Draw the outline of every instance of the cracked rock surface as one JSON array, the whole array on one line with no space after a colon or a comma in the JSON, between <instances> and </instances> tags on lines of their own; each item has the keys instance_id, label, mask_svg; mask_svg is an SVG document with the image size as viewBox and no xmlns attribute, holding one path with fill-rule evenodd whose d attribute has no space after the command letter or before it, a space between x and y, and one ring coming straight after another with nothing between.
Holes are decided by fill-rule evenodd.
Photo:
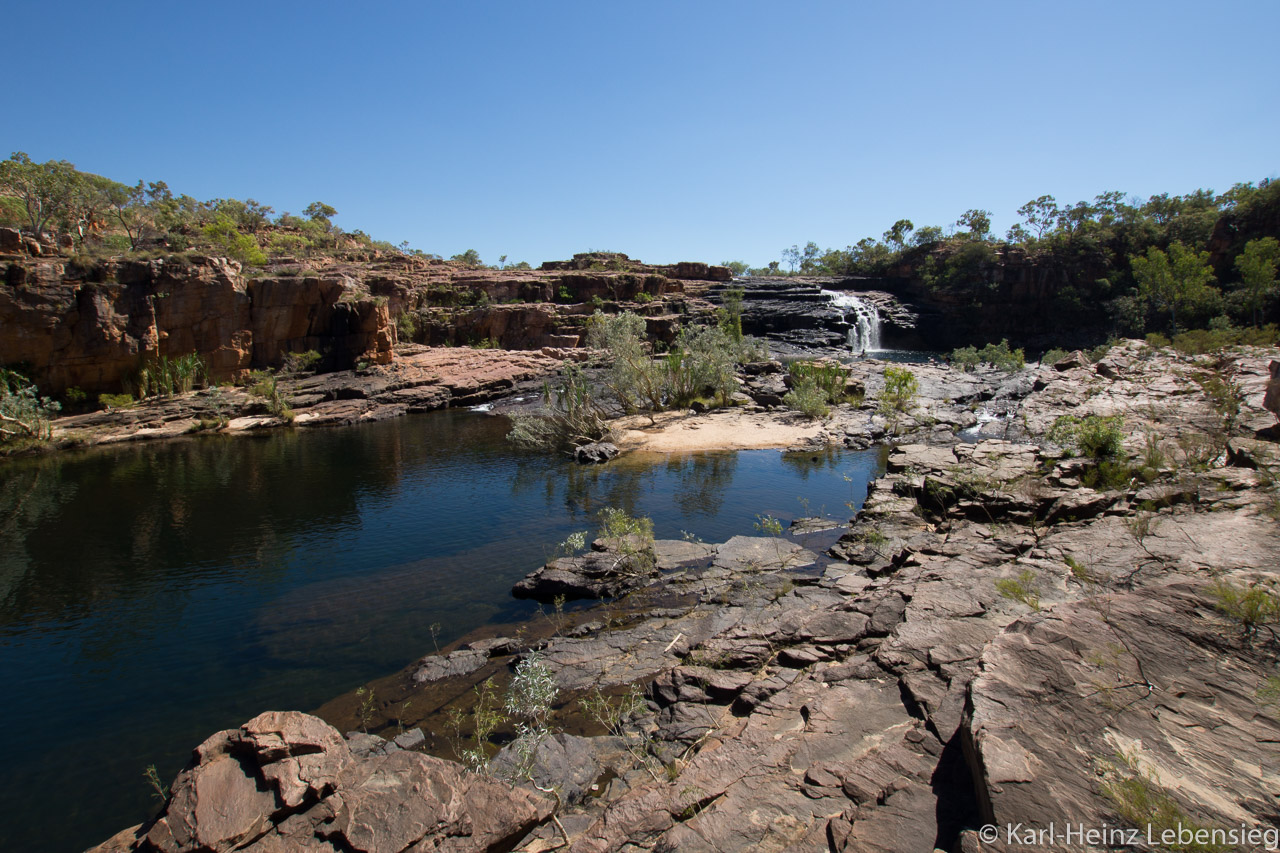
<instances>
[{"instance_id":1,"label":"cracked rock surface","mask_svg":"<svg viewBox=\"0 0 1280 853\"><path fill-rule=\"evenodd\" d=\"M809 851L1034 850L978 838L983 824L1127 826L1177 815L1200 827L1275 827L1280 820L1280 718L1274 583L1280 580L1280 498L1275 485L1280 455L1263 402L1270 352L1250 349L1225 357L1186 358L1130 341L1102 360L1029 368L1017 377L922 368L921 397L897 428L901 437L860 511L825 554L780 537L738 537L713 547L657 542L654 571L630 592L546 636L477 640L406 669L392 703L414 695L430 748L448 711L488 678L500 682L535 649L558 686L557 719L567 732L538 750L523 784L513 787L411 751L357 759L342 740L312 733L305 755L250 725L207 741L175 788L160 821L99 849L192 849L197 832L229 850L250 842L297 845L246 849L490 849L447 845L501 843L526 851ZM1097 463L1047 443L1046 432L1061 415L1122 415L1123 466L1100 477ZM986 395L1005 394L1012 417L1001 437L957 441L958 412ZM600 696L618 706L632 684L642 693L609 726L581 724L583 699ZM1228 419L1206 387L1214 377L1239 390L1239 412ZM412 795L380 847L358 829L392 817L391 800ZM205 791L233 791L240 806L207 818ZM838 413L826 430L844 442L854 420L881 417L857 410ZM1256 619L1228 605L1252 594ZM1134 791L1163 809L1143 813Z\"/></svg>"}]
</instances>

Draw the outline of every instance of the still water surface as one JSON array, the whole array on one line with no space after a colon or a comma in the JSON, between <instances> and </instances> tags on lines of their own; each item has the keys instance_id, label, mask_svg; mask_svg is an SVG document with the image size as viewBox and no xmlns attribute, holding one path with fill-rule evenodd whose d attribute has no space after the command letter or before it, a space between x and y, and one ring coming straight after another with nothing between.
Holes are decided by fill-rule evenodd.
<instances>
[{"instance_id":1,"label":"still water surface","mask_svg":"<svg viewBox=\"0 0 1280 853\"><path fill-rule=\"evenodd\" d=\"M684 531L710 542L750 532L758 513L789 520L807 513L847 518L882 464L876 451L785 454L774 451L624 457L602 467L577 467L561 459L517 452L505 441L506 419L465 412L442 412L363 426L317 431L276 431L256 437L216 437L7 462L0 469L0 680L5 696L0 713L0 850L80 850L141 819L154 807L142 774L153 763L167 783L204 737L268 709L310 709L375 677L395 671L432 647L431 624L441 624L441 645L487 623L528 618L533 605L511 599L508 590L570 532L591 528L599 508L615 505L653 518L658 538L679 538Z\"/></svg>"}]
</instances>

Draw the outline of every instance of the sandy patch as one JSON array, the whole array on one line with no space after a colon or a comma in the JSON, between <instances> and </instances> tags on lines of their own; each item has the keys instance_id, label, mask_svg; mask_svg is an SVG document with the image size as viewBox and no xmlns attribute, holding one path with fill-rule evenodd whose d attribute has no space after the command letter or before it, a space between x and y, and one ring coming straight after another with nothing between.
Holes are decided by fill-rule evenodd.
<instances>
[{"instance_id":1,"label":"sandy patch","mask_svg":"<svg viewBox=\"0 0 1280 853\"><path fill-rule=\"evenodd\" d=\"M685 412L667 412L656 415L657 424L651 424L647 416L641 415L623 418L614 423L620 434L617 444L623 451L638 450L657 452L673 452L778 448L805 444L822 432L822 424L795 412L750 413L739 409L726 409L695 415Z\"/></svg>"}]
</instances>

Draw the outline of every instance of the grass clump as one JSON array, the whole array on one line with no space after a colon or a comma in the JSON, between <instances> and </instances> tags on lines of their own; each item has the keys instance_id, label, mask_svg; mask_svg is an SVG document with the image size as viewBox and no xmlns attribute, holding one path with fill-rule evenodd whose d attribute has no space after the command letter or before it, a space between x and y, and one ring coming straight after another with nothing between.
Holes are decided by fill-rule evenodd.
<instances>
[{"instance_id":1,"label":"grass clump","mask_svg":"<svg viewBox=\"0 0 1280 853\"><path fill-rule=\"evenodd\" d=\"M1039 580L1036 574L1028 569L1023 569L1016 578L1002 578L995 581L995 586L998 593L1004 598L1020 602L1037 612L1040 610L1040 595Z\"/></svg>"},{"instance_id":2,"label":"grass clump","mask_svg":"<svg viewBox=\"0 0 1280 853\"><path fill-rule=\"evenodd\" d=\"M163 355L144 362L139 368L132 382L139 398L158 396L171 397L175 395L188 393L207 380L207 367L205 361L198 353L193 352L171 359Z\"/></svg>"},{"instance_id":3,"label":"grass clump","mask_svg":"<svg viewBox=\"0 0 1280 853\"><path fill-rule=\"evenodd\" d=\"M1219 578L1209 589L1216 609L1241 626L1244 637L1248 639L1255 637L1259 629L1280 621L1280 599L1272 589L1253 584L1246 587L1236 585Z\"/></svg>"},{"instance_id":4,"label":"grass clump","mask_svg":"<svg viewBox=\"0 0 1280 853\"><path fill-rule=\"evenodd\" d=\"M251 394L263 400L269 413L273 416L291 424L296 416L289 406L280 390L277 376L272 371L254 371L251 375L252 384L249 389Z\"/></svg>"},{"instance_id":5,"label":"grass clump","mask_svg":"<svg viewBox=\"0 0 1280 853\"><path fill-rule=\"evenodd\" d=\"M1102 784L1102 793L1109 800L1119 817L1142 832L1145 837L1160 840L1164 846L1160 849L1192 853L1224 853L1231 848L1227 843L1223 830L1212 831L1195 822L1160 784L1152 772L1142 769L1134 757L1119 752L1117 764L1105 763L1103 767L1105 778ZM1215 839L1214 835L1222 835L1221 843Z\"/></svg>"}]
</instances>

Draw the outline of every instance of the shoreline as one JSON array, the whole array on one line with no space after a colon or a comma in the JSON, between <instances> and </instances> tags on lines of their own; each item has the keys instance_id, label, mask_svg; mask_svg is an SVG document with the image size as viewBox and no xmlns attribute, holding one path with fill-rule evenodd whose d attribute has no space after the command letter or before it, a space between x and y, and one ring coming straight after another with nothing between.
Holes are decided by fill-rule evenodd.
<instances>
[{"instance_id":1,"label":"shoreline","mask_svg":"<svg viewBox=\"0 0 1280 853\"><path fill-rule=\"evenodd\" d=\"M1265 753L1265 742L1234 735L1258 723L1251 692L1272 666L1266 650L1244 641L1214 604L1212 583L1279 582L1280 549L1271 515L1280 502L1266 471L1280 465L1271 415L1260 408L1269 352L1241 352L1227 367L1159 354L1136 342L1119 346L1097 364L974 375L922 366L920 404L893 425L867 405L839 410L821 431L853 448L895 438L887 473L871 485L865 504L821 560L791 538L740 536L716 545L670 541L656 544L657 574L627 579L622 599L544 615L510 637L469 637L373 683L379 700L366 719L357 694L336 697L320 709L340 730L423 731L439 747L451 708L470 720L485 679L502 682L535 652L551 671L561 697L552 737L538 746L522 785L462 805L474 843L482 828L516 850L670 848L970 849L980 823L1104 822L1115 807L1099 789L1099 764L1121 749L1183 781L1178 806L1191 819L1211 825L1266 819L1221 803L1266 802L1269 776L1215 771ZM392 740L337 736L320 754L344 767L333 775L343 808L392 808L402 794L359 781L393 766L413 777L453 766ZM1136 473L1125 481L1088 488L1092 463L1043 447L1042 436L1062 414L1127 415L1121 440ZM1198 380L1222 372L1244 395L1238 419L1225 431L1235 456L1199 456L1193 438L1221 428L1221 416ZM288 831L301 841L334 831L322 788L291 813ZM173 826L202 774L221 771L218 757L204 756L180 777L160 825ZM587 699L600 696L617 706L631 684L643 685L642 703L609 725L591 724ZM1176 686L1186 679L1218 685L1211 705ZM663 420L675 435L715 429L688 416ZM286 824L269 821L257 829L263 844L283 841ZM975 412L1004 402L1006 418L981 422ZM241 760L265 773L274 760L260 752ZM1187 733L1182 719L1197 719L1214 734ZM100 850L131 849L126 831ZM1151 454L1148 430L1155 430L1162 460ZM552 604L551 586L534 596ZM1091 654L1116 646L1114 659Z\"/></svg>"}]
</instances>

